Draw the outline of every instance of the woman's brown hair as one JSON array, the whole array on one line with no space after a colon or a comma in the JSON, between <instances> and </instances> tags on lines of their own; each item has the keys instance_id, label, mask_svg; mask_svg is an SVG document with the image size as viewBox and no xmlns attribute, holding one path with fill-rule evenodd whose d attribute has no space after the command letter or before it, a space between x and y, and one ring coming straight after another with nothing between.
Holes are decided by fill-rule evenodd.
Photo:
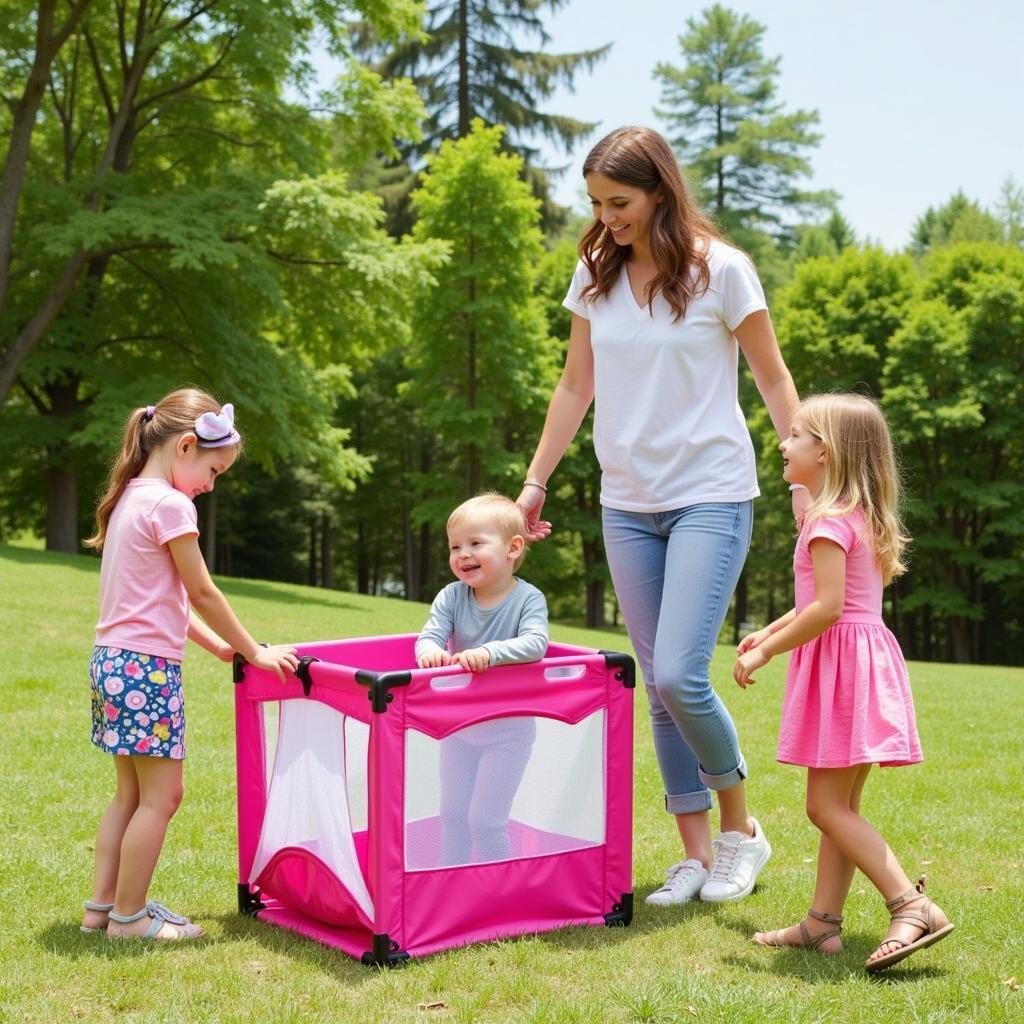
<instances>
[{"instance_id":1,"label":"woman's brown hair","mask_svg":"<svg viewBox=\"0 0 1024 1024\"><path fill-rule=\"evenodd\" d=\"M702 212L692 196L669 144L659 133L644 127L625 127L608 134L592 148L583 165L583 177L595 173L651 194L659 191L661 201L656 208L650 228L650 247L658 272L646 288L647 305L652 312L655 295L662 294L678 320L684 317L689 301L707 291L710 277L706 254L707 242L722 237L713 222ZM583 289L582 298L601 298L608 295L624 266L630 249L614 242L610 232L600 219L596 219L580 239L579 253L593 280Z\"/></svg>"},{"instance_id":2,"label":"woman's brown hair","mask_svg":"<svg viewBox=\"0 0 1024 1024\"><path fill-rule=\"evenodd\" d=\"M222 405L205 391L193 388L182 388L167 394L155 406L137 408L130 415L125 426L120 450L111 464L104 494L96 509L96 533L83 542L86 547L102 549L111 514L131 479L138 476L153 450L175 437L195 430L196 420L206 412L219 413Z\"/></svg>"}]
</instances>

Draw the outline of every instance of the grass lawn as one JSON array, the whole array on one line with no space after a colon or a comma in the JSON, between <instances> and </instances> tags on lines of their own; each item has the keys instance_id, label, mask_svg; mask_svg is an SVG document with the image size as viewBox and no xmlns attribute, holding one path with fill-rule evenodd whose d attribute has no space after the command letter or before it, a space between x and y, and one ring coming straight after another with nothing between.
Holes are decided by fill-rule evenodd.
<instances>
[{"instance_id":1,"label":"grass lawn","mask_svg":"<svg viewBox=\"0 0 1024 1024\"><path fill-rule=\"evenodd\" d=\"M926 763L904 771L876 771L865 792L864 811L882 830L910 873L929 872L932 892L959 926L953 937L874 980L860 966L883 932L886 916L873 887L858 875L848 907L844 954L834 958L757 948L747 940L755 929L791 923L805 911L812 890L817 836L803 814L803 771L773 762L784 663L771 665L756 688L742 693L729 679L730 651L718 649L712 675L736 718L750 767L751 803L774 847L774 857L753 896L738 904L657 910L642 903L679 853L673 822L664 812L641 687L636 691L635 918L628 929L580 928L442 953L393 971L381 971L236 913L232 688L228 669L193 647L186 668L190 730L185 802L172 824L152 890L156 896L207 927L210 938L197 945L113 944L78 932L81 900L89 894L93 832L113 786L111 761L89 743L89 690L86 670L97 606L98 560L0 545L0 709L2 713L0 837L0 1017L2 1021L248 1022L529 1022L553 1024L600 1021L877 1022L1024 1021L1022 797L1024 669L915 664L911 666ZM425 617L425 605L272 583L225 579L222 586L247 627L261 639L295 641L415 630ZM623 635L554 626L554 639L622 650Z\"/></svg>"}]
</instances>

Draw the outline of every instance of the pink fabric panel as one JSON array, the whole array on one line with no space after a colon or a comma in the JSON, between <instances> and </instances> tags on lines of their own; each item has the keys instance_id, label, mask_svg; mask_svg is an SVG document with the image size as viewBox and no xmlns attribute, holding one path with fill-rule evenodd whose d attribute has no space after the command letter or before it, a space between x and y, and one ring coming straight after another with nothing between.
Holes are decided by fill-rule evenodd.
<instances>
[{"instance_id":1,"label":"pink fabric panel","mask_svg":"<svg viewBox=\"0 0 1024 1024\"><path fill-rule=\"evenodd\" d=\"M370 733L368 776L368 822L369 826L368 889L374 901L374 933L386 934L403 945L404 848L405 711L404 688L394 690L395 698L385 713L374 715Z\"/></svg>"},{"instance_id":2,"label":"pink fabric panel","mask_svg":"<svg viewBox=\"0 0 1024 1024\"><path fill-rule=\"evenodd\" d=\"M348 890L326 864L309 851L298 847L285 847L273 855L255 883L260 889L289 908L299 910L318 921L338 926L358 926L371 927L372 923L358 906Z\"/></svg>"},{"instance_id":3,"label":"pink fabric panel","mask_svg":"<svg viewBox=\"0 0 1024 1024\"><path fill-rule=\"evenodd\" d=\"M636 689L628 689L615 679L613 671L608 671L608 697L606 745L606 835L605 890L608 910L621 899L622 894L632 892L632 839L633 759L633 714Z\"/></svg>"},{"instance_id":4,"label":"pink fabric panel","mask_svg":"<svg viewBox=\"0 0 1024 1024\"><path fill-rule=\"evenodd\" d=\"M234 686L236 734L237 812L239 881L244 882L249 878L256 852L266 808L267 786L264 751L265 746L263 706L247 699L244 683Z\"/></svg>"},{"instance_id":5,"label":"pink fabric panel","mask_svg":"<svg viewBox=\"0 0 1024 1024\"><path fill-rule=\"evenodd\" d=\"M313 663L310 667L310 677L313 681L312 696L342 713L365 723L370 723L373 714L367 695L368 688L355 680L354 669L327 663ZM263 701L279 701L285 699L306 699L301 681L291 673L286 673L287 679L283 684L273 672L246 665L244 687L246 693L250 700ZM297 645L299 656L307 654L313 645Z\"/></svg>"},{"instance_id":6,"label":"pink fabric panel","mask_svg":"<svg viewBox=\"0 0 1024 1024\"><path fill-rule=\"evenodd\" d=\"M540 830L513 820L508 825L511 852L514 857L521 858L554 855L573 850L589 848L601 845L571 836ZM416 853L418 860L408 864L408 870L414 871L435 869L441 860L441 823L439 815L409 823L407 831L407 846Z\"/></svg>"},{"instance_id":7,"label":"pink fabric panel","mask_svg":"<svg viewBox=\"0 0 1024 1024\"><path fill-rule=\"evenodd\" d=\"M411 873L404 877L404 938L400 947L415 955L476 941L552 929L571 923L604 923L603 915L612 908L604 905L604 846L563 854L490 864Z\"/></svg>"},{"instance_id":8,"label":"pink fabric panel","mask_svg":"<svg viewBox=\"0 0 1024 1024\"><path fill-rule=\"evenodd\" d=\"M291 910L271 901L266 910L261 911L256 915L259 920L290 930L328 946L339 949L357 959L372 949L372 934L364 928L332 926L316 921L297 911Z\"/></svg>"},{"instance_id":9,"label":"pink fabric panel","mask_svg":"<svg viewBox=\"0 0 1024 1024\"><path fill-rule=\"evenodd\" d=\"M608 673L601 655L587 652L567 658L545 658L542 662L497 667L475 674L469 684L458 688L435 688L430 681L467 674L459 665L413 672L411 681L405 692L407 725L438 740L462 728L491 718L515 715L533 715L555 718L573 725L606 705L604 681ZM547 679L545 674L551 667L585 666L583 674L574 678Z\"/></svg>"}]
</instances>

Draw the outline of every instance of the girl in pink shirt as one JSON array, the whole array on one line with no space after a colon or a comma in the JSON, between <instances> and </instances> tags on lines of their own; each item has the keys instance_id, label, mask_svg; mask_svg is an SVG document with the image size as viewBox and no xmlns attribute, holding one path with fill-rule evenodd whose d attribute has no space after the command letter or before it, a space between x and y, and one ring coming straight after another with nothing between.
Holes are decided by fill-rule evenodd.
<instances>
[{"instance_id":1,"label":"girl in pink shirt","mask_svg":"<svg viewBox=\"0 0 1024 1024\"><path fill-rule=\"evenodd\" d=\"M274 671L284 680L284 669L298 667L294 647L260 647L244 629L208 573L199 548L195 496L214 489L216 478L232 466L243 443L233 424L233 406L220 404L202 390L182 389L168 394L156 405L134 410L124 429L121 450L111 468L107 490L97 509L97 531L85 544L103 551L100 579L100 613L90 667L94 744L114 756L117 790L101 820L96 841L93 895L86 903L82 931L106 930L108 937L172 940L198 937L203 931L189 920L146 898L168 825L181 800L185 743L184 697L181 684L181 662L187 637L226 662L237 652L249 662Z\"/></svg>"},{"instance_id":2,"label":"girl in pink shirt","mask_svg":"<svg viewBox=\"0 0 1024 1024\"><path fill-rule=\"evenodd\" d=\"M879 832L859 813L860 797L872 765L905 766L922 760L906 666L897 641L882 621L882 587L906 570L902 558L907 540L898 516L899 480L887 422L876 403L855 394L812 396L799 406L789 437L781 442L785 480L809 489L813 501L803 517L794 559L796 607L740 644L733 677L742 688L754 683L753 674L776 655L791 649L777 760L808 767L807 814L821 832L814 899L806 920L784 929L753 935L754 942L770 946L804 946L826 955L841 952L842 909L858 867L880 891L892 918L887 935L864 965L869 972L882 971L954 930L944 912L924 894L924 876L914 887Z\"/></svg>"}]
</instances>

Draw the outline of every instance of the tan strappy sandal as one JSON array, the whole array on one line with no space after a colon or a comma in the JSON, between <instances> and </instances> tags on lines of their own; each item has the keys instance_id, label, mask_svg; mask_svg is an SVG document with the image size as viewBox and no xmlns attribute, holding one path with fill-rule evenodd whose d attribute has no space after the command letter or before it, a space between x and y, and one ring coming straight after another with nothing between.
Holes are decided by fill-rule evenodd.
<instances>
[{"instance_id":1,"label":"tan strappy sandal","mask_svg":"<svg viewBox=\"0 0 1024 1024\"><path fill-rule=\"evenodd\" d=\"M826 914L809 907L807 915L818 921L835 926L825 930L819 934L812 937L804 921L799 921L799 928L801 939L801 943L789 942L777 942L767 941L768 937L781 933L785 929L779 929L764 933L765 939L759 941L756 937L751 940L757 944L774 948L807 948L825 956L837 955L842 949L830 952L819 948L827 939L841 936L843 917Z\"/></svg>"},{"instance_id":2,"label":"tan strappy sandal","mask_svg":"<svg viewBox=\"0 0 1024 1024\"><path fill-rule=\"evenodd\" d=\"M921 937L910 943L898 938L886 938L879 945L878 949L889 943L899 943L899 948L878 958L866 961L865 970L870 973L878 972L896 964L917 951L933 944L951 933L955 928L943 911L924 895L927 876L922 876L914 887L885 902L885 906L890 912L891 923L904 921L923 931ZM921 906L908 909L902 909L916 901L922 901Z\"/></svg>"}]
</instances>

